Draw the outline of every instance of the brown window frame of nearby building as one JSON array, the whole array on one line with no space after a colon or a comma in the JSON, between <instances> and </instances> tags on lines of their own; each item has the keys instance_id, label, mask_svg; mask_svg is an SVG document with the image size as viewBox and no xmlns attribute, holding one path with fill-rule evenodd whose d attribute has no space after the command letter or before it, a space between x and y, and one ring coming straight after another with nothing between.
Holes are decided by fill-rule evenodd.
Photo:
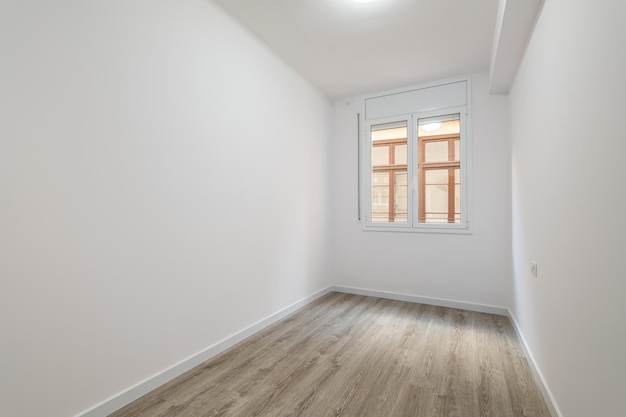
<instances>
[{"instance_id":1,"label":"brown window frame of nearby building","mask_svg":"<svg viewBox=\"0 0 626 417\"><path fill-rule=\"evenodd\" d=\"M388 222L395 222L396 213L395 212L395 173L400 172L404 172L408 174L408 168L407 164L395 165L395 145L407 145L407 138L399 138L397 139L392 139L376 141L372 143L372 147L388 147L389 160L389 164L372 165L372 173L388 172L389 176L389 182L388 189L389 193L388 202L389 211Z\"/></svg>"},{"instance_id":2,"label":"brown window frame of nearby building","mask_svg":"<svg viewBox=\"0 0 626 417\"><path fill-rule=\"evenodd\" d=\"M459 156L459 160L455 160L455 142L460 139L460 134L449 134L426 136L418 137L418 143L419 165L418 174L419 178L418 215L418 223L426 223L425 198L425 171L435 169L448 169L448 210L447 217L448 223L455 223L455 211L456 185L455 170L460 169L461 163ZM433 141L448 141L448 161L436 162L425 162L425 143Z\"/></svg>"}]
</instances>

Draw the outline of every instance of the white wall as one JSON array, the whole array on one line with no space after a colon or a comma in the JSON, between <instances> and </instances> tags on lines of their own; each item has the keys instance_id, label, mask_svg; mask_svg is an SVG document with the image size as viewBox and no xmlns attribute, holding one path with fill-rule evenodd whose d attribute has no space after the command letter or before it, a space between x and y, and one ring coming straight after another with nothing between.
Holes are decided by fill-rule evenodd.
<instances>
[{"instance_id":1,"label":"white wall","mask_svg":"<svg viewBox=\"0 0 626 417\"><path fill-rule=\"evenodd\" d=\"M626 220L624 213L626 166L626 144L623 125L626 91L626 53L624 47L626 28L622 21L626 11L625 2L606 0L593 2L560 0L550 0L545 4L511 94L513 153L513 233L515 297L513 311L531 350L564 417L623 416L625 408L623 397L626 390L626 324L625 244ZM537 260L539 274L537 278L530 276L530 263Z\"/></svg>"},{"instance_id":2,"label":"white wall","mask_svg":"<svg viewBox=\"0 0 626 417\"><path fill-rule=\"evenodd\" d=\"M26 0L0 4L0 306L0 415L15 417L70 417L330 284L325 256L327 235L326 166L331 107L325 98L210 2L202 0L144 0L70 1Z\"/></svg>"},{"instance_id":3,"label":"white wall","mask_svg":"<svg viewBox=\"0 0 626 417\"><path fill-rule=\"evenodd\" d=\"M333 277L337 285L498 306L507 306L511 283L510 176L510 158L508 97L487 95L488 79L486 72L472 76L472 100L473 180L473 235L460 235L364 231L357 219L357 114L363 112L361 98L339 100L334 103L334 114L333 140L331 145L332 209L332 249Z\"/></svg>"}]
</instances>

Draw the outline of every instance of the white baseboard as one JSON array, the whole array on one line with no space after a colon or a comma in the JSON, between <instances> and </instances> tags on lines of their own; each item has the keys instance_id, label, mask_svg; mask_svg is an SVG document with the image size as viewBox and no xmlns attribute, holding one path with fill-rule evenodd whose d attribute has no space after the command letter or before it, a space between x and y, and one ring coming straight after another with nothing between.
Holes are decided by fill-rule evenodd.
<instances>
[{"instance_id":1,"label":"white baseboard","mask_svg":"<svg viewBox=\"0 0 626 417\"><path fill-rule=\"evenodd\" d=\"M167 369L144 380L126 390L75 416L76 417L104 417L127 405L176 377L224 351L256 333L282 319L315 300L331 292L338 292L376 297L466 310L508 316L521 342L533 373L544 398L553 417L563 417L560 412L516 321L509 309L501 307L443 299L367 289L333 285L317 292L269 316L217 343L187 358Z\"/></svg>"},{"instance_id":2,"label":"white baseboard","mask_svg":"<svg viewBox=\"0 0 626 417\"><path fill-rule=\"evenodd\" d=\"M530 367L534 375L537 384L547 405L550 412L553 417L563 417L539 367L525 339L516 319L509 309L507 314L512 323L514 328L523 348Z\"/></svg>"},{"instance_id":3,"label":"white baseboard","mask_svg":"<svg viewBox=\"0 0 626 417\"><path fill-rule=\"evenodd\" d=\"M461 309L466 310L507 316L508 312L508 308L459 301L421 296L410 295L401 293L373 290L369 289L339 286L330 286L331 291L362 295L416 303Z\"/></svg>"},{"instance_id":4,"label":"white baseboard","mask_svg":"<svg viewBox=\"0 0 626 417\"><path fill-rule=\"evenodd\" d=\"M331 286L317 292L269 316L217 343L187 358L167 369L144 380L124 391L77 415L76 417L104 417L127 405L176 377L224 351L261 330L282 319L301 308L332 291Z\"/></svg>"}]
</instances>

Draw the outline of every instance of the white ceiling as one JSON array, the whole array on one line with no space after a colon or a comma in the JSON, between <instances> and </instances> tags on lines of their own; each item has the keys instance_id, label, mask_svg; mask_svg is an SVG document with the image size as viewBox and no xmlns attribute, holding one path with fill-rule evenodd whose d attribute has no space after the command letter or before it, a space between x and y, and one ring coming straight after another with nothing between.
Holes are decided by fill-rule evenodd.
<instances>
[{"instance_id":1,"label":"white ceiling","mask_svg":"<svg viewBox=\"0 0 626 417\"><path fill-rule=\"evenodd\" d=\"M339 98L360 93L373 92L467 74L489 68L499 0L377 0L372 3L360 4L350 0L211 0L221 6L238 21L261 39L285 61L323 91L329 98Z\"/></svg>"}]
</instances>

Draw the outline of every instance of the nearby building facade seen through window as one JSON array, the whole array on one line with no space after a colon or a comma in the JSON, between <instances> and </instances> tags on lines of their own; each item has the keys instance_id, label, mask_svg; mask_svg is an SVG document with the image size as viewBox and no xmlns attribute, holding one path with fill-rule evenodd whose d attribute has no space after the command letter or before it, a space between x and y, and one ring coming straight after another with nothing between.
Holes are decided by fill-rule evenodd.
<instances>
[{"instance_id":1,"label":"nearby building facade seen through window","mask_svg":"<svg viewBox=\"0 0 626 417\"><path fill-rule=\"evenodd\" d=\"M372 222L407 222L407 187L408 183L407 172L407 127L405 122L374 126L371 132L372 160Z\"/></svg>"},{"instance_id":2,"label":"nearby building facade seen through window","mask_svg":"<svg viewBox=\"0 0 626 417\"><path fill-rule=\"evenodd\" d=\"M422 119L418 122L418 177L419 181L418 188L419 192L418 201L418 223L461 223L461 176L460 171L461 165L460 142L460 118L457 114L448 116Z\"/></svg>"}]
</instances>

